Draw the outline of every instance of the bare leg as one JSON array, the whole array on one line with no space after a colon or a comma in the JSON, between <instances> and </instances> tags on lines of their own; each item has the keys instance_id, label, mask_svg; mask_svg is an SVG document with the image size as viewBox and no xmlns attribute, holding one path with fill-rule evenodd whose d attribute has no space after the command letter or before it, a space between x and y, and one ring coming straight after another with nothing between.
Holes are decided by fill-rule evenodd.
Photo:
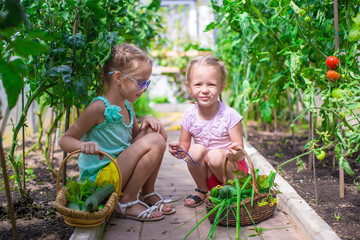
<instances>
[{"instance_id":1,"label":"bare leg","mask_svg":"<svg viewBox=\"0 0 360 240\"><path fill-rule=\"evenodd\" d=\"M124 194L120 200L120 203L125 203L137 200L138 193L143 186L154 173L157 175L159 163L161 164L162 157L164 153L166 146L163 136L157 133L149 133L136 141L118 156L118 162L123 178L122 189ZM132 207L128 207L126 211L127 215L135 216L145 209L144 205L137 204ZM151 217L157 217L163 215L158 210L152 213Z\"/></svg>"},{"instance_id":2,"label":"bare leg","mask_svg":"<svg viewBox=\"0 0 360 240\"><path fill-rule=\"evenodd\" d=\"M198 189L202 191L207 192L208 189L206 181L207 175L207 166L206 155L207 151L205 147L199 144L195 144L190 147L189 151L189 155L193 158L200 162L200 165L196 167L189 164L188 163L188 168L195 182ZM191 199L186 199L184 200L186 205L193 205L195 204L195 200ZM194 195L196 195L203 199L205 198L205 195L199 192L194 192Z\"/></svg>"},{"instance_id":3,"label":"bare leg","mask_svg":"<svg viewBox=\"0 0 360 240\"><path fill-rule=\"evenodd\" d=\"M141 195L146 195L146 194L154 192L154 188L155 184L161 165L164 153L164 151L159 158L158 163L150 176L146 181L142 187L141 190ZM154 133L154 131L150 128L146 128L145 130L141 130L137 135L133 142L135 142L140 139L146 135L150 133ZM154 195L144 199L144 202L150 205L154 205L156 203L161 199L155 195ZM169 212L173 209L173 205L171 204L165 204L162 209L163 212ZM166 132L162 131L160 133L163 137L165 142L166 142L167 136Z\"/></svg>"},{"instance_id":4,"label":"bare leg","mask_svg":"<svg viewBox=\"0 0 360 240\"><path fill-rule=\"evenodd\" d=\"M225 156L225 151L220 149L214 149L209 151L208 155L209 167L211 171L216 177L219 181L223 182L223 165L225 160L226 154ZM234 176L233 170L234 172L237 168L237 164L232 161L228 161L226 173L227 179L233 179L235 175ZM222 184L227 184L225 183L224 183Z\"/></svg>"}]
</instances>

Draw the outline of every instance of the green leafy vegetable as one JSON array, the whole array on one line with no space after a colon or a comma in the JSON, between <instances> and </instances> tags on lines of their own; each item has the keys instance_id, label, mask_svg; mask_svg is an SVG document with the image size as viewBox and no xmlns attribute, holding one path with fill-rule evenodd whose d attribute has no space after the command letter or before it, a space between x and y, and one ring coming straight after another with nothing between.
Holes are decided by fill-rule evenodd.
<instances>
[{"instance_id":1,"label":"green leafy vegetable","mask_svg":"<svg viewBox=\"0 0 360 240\"><path fill-rule=\"evenodd\" d=\"M79 208L84 209L84 204L87 198L96 191L96 185L88 179L86 179L82 181L71 181L65 186L69 188L68 194L67 192L67 197L70 203L76 203L81 207Z\"/></svg>"}]
</instances>

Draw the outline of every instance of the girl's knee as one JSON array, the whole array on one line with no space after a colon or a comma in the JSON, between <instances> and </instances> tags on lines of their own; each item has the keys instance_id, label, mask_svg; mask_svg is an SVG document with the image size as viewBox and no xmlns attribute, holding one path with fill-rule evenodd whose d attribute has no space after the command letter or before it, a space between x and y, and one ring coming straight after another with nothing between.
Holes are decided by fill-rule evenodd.
<instances>
[{"instance_id":1,"label":"girl's knee","mask_svg":"<svg viewBox=\"0 0 360 240\"><path fill-rule=\"evenodd\" d=\"M205 147L206 146L204 146L200 144L194 144L190 147L189 152L189 154L192 156L203 159L205 156L207 151Z\"/></svg>"},{"instance_id":2,"label":"girl's knee","mask_svg":"<svg viewBox=\"0 0 360 240\"><path fill-rule=\"evenodd\" d=\"M151 149L149 150L158 149L162 151L165 151L166 147L166 142L164 138L160 133L154 132L153 133L149 133L149 134L145 136L147 141L148 147Z\"/></svg>"},{"instance_id":3,"label":"girl's knee","mask_svg":"<svg viewBox=\"0 0 360 240\"><path fill-rule=\"evenodd\" d=\"M214 150L210 150L208 154L208 164L211 168L215 169L224 167L223 166L223 165L225 158L225 152L223 150L217 149L212 149Z\"/></svg>"}]
</instances>

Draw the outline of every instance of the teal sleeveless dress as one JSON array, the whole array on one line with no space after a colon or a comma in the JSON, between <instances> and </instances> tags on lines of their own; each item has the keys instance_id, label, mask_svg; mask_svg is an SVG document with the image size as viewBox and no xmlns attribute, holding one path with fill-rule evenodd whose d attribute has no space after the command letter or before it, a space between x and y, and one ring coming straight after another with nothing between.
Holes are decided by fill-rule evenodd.
<instances>
[{"instance_id":1,"label":"teal sleeveless dress","mask_svg":"<svg viewBox=\"0 0 360 240\"><path fill-rule=\"evenodd\" d=\"M93 99L92 103L97 100L103 101L106 107L104 112L105 120L102 124L96 125L92 128L80 139L85 142L90 141L97 142L101 150L109 154L114 159L131 144L132 138L132 131L134 118L134 114L128 101L124 102L130 116L130 124L126 126L123 122L123 117L119 112L121 108L115 105L111 105L106 98L100 96ZM78 160L78 165L80 169L80 175L79 180L85 180L86 178L93 182L98 182L97 177L100 171L107 167L111 161L106 155L101 161L98 155L89 155L81 153ZM117 171L115 167L115 171L111 171L115 175Z\"/></svg>"}]
</instances>

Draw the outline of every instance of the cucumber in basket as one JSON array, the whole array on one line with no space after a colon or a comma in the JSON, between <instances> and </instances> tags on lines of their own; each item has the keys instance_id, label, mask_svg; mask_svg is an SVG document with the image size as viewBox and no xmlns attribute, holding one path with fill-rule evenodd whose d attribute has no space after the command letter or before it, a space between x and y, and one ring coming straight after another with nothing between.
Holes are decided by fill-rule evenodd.
<instances>
[{"instance_id":1,"label":"cucumber in basket","mask_svg":"<svg viewBox=\"0 0 360 240\"><path fill-rule=\"evenodd\" d=\"M93 212L97 210L98 206L114 192L114 186L113 184L109 184L105 186L96 190L93 194L89 196L85 202L85 209L90 212Z\"/></svg>"}]
</instances>

